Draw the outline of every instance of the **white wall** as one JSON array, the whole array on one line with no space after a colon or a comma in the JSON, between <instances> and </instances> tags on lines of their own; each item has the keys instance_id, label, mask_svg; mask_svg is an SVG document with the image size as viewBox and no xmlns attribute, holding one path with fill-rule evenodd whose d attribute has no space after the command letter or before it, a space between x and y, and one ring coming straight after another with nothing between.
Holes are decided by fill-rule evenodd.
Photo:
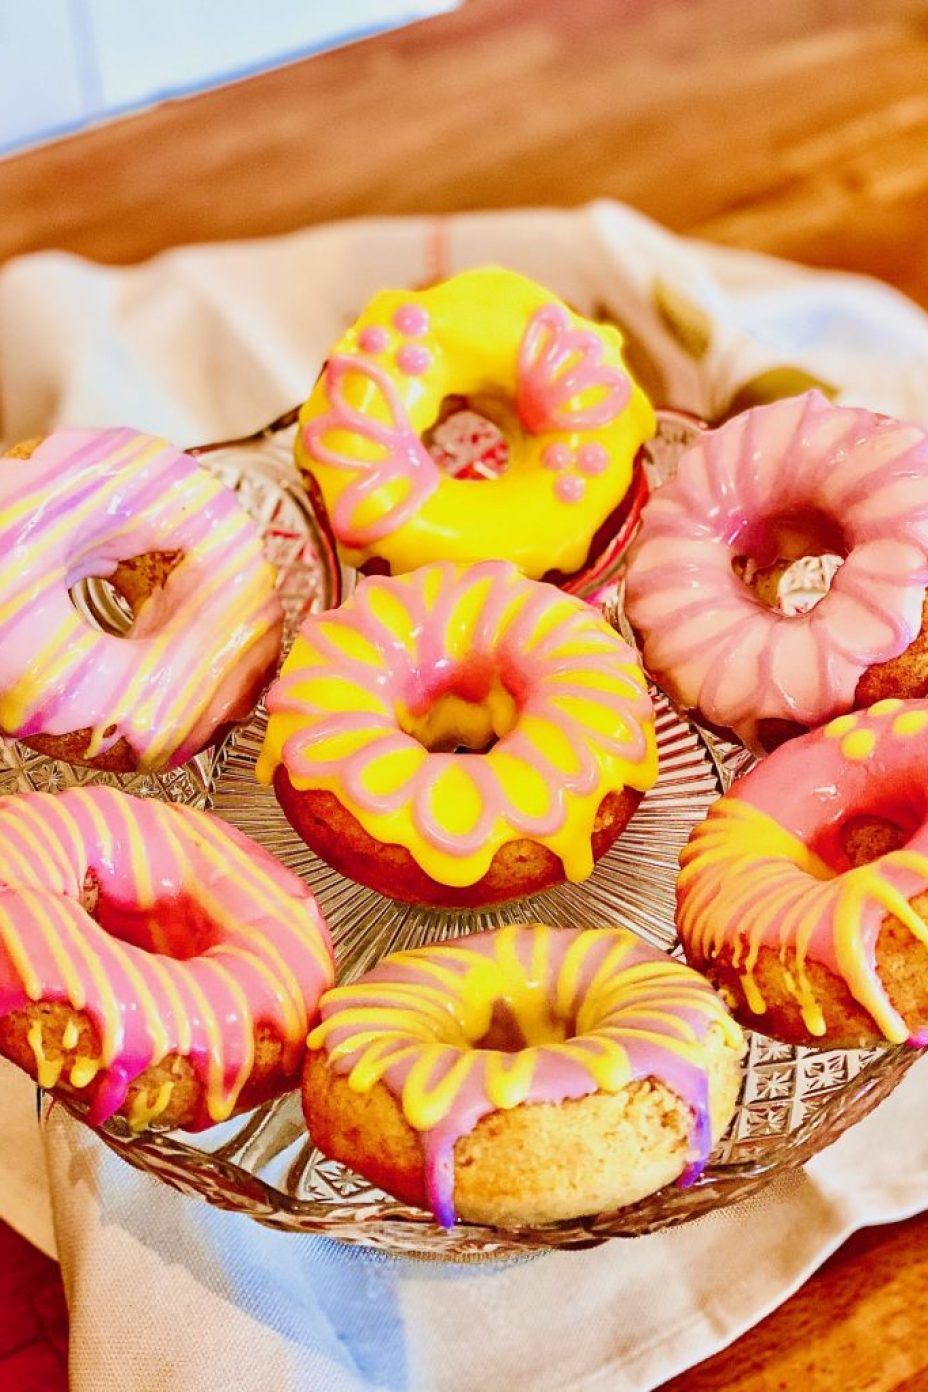
<instances>
[{"instance_id":1,"label":"white wall","mask_svg":"<svg viewBox=\"0 0 928 1392\"><path fill-rule=\"evenodd\" d=\"M0 153L172 95L197 90L368 34L453 8L458 0L0 0Z\"/></svg>"}]
</instances>

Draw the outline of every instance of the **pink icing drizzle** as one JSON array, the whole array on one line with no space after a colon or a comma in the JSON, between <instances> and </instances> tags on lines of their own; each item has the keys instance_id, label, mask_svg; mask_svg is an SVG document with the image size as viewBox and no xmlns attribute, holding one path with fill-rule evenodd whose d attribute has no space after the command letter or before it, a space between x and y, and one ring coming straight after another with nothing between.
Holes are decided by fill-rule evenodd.
<instances>
[{"instance_id":1,"label":"pink icing drizzle","mask_svg":"<svg viewBox=\"0 0 928 1392\"><path fill-rule=\"evenodd\" d=\"M584 960L566 1016L574 1018L593 981L620 944L629 947L611 973L613 1007L599 1019L588 1021L584 1030L593 1049L598 1028L626 1051L630 1083L649 1078L661 1080L691 1108L693 1116L689 1163L679 1182L691 1184L704 1167L712 1145L706 1070L676 1050L682 1027L701 1043L724 1014L724 1008L705 980L679 963L672 976L667 976L668 957L622 930L585 930L597 938ZM429 964L434 961L463 981L473 956L492 959L503 929L468 936L449 944L387 957L338 1000L338 993L322 1001L322 1020L337 1020L341 1011L376 1010L377 1027L388 1033L395 998L380 989L391 984L435 987ZM484 1069L472 1066L444 1119L422 1134L428 1201L440 1224L451 1227L454 1222L454 1146L496 1107L487 1094ZM533 1072L523 1102L555 1104L593 1094L598 1086L592 1071L554 1044L536 1046ZM517 953L530 982L536 980L532 966L535 935L545 934L548 946L545 977L537 983L539 991L552 1004L567 952L584 933L578 929L551 929L541 924L516 928ZM398 1100L418 1056L408 1053L387 1069L382 1080ZM357 1031L357 1024L346 1015L346 1025L330 1027L323 1044L326 1052L346 1044ZM431 1078L434 1088L460 1061L462 1048L448 1044ZM361 1046L341 1054L331 1062L336 1073L348 1074L362 1055ZM493 1049L475 1049L475 1063L495 1057L504 1066L512 1056ZM443 1039L433 1013L423 1016L423 1027ZM646 972L649 963L658 969L652 978ZM456 988L448 986L449 1003ZM400 1010L412 1008L407 999Z\"/></svg>"},{"instance_id":2,"label":"pink icing drizzle","mask_svg":"<svg viewBox=\"0 0 928 1392\"><path fill-rule=\"evenodd\" d=\"M646 666L680 705L699 710L712 724L732 729L750 746L759 748L758 721L777 717L812 727L853 707L858 680L868 667L901 654L919 632L928 573L928 437L925 430L856 408L831 406L819 392L753 409L699 438L681 459L676 479L659 490L645 505L639 535L630 552L626 593L627 615L643 636ZM763 566L776 559L775 520L811 512L829 518L843 535L848 556L824 599L805 615L787 616L764 605L733 571L732 559L746 554Z\"/></svg>"},{"instance_id":3,"label":"pink icing drizzle","mask_svg":"<svg viewBox=\"0 0 928 1392\"><path fill-rule=\"evenodd\" d=\"M572 329L567 312L562 306L552 303L543 306L533 314L524 332L518 356L516 403L520 418L527 431L540 435L549 430L581 430L598 428L610 424L627 404L630 396L630 382L623 372L602 362L603 342L594 331Z\"/></svg>"},{"instance_id":4,"label":"pink icing drizzle","mask_svg":"<svg viewBox=\"0 0 928 1392\"><path fill-rule=\"evenodd\" d=\"M256 680L272 661L279 646L282 613L257 529L228 489L208 475L193 458L163 441L128 429L92 430L60 430L43 440L28 460L4 460L0 475L0 698L28 691L23 717L8 724L7 733L25 738L38 733L62 734L90 726L103 752L124 737L144 765L150 756L156 766L181 764L202 746L219 723L244 715ZM111 575L120 561L160 550L184 553L164 584L142 607L125 639L98 632L80 617L68 590L84 577Z\"/></svg>"},{"instance_id":5,"label":"pink icing drizzle","mask_svg":"<svg viewBox=\"0 0 928 1392\"><path fill-rule=\"evenodd\" d=\"M584 796L596 790L604 751L636 765L645 759L647 747L642 727L654 718L649 696L630 681L619 681L621 694L603 688L597 676L605 671L615 679L619 663L637 663L636 654L589 606L546 585L526 580L507 562L483 562L464 568L441 562L400 578L367 577L339 609L308 618L300 631L321 655L320 665L286 669L269 691L268 712L297 711L306 724L285 742L282 761L301 787L332 774L335 766L313 754L324 739L365 730L373 736L362 748L337 760L337 779L357 808L383 816L411 803L417 830L426 841L449 856L470 856L480 850L497 819L503 817L515 836L550 837L564 825L568 795ZM429 753L409 780L388 792L372 793L363 781L366 768L375 758L421 746L400 728L393 710L403 707L418 717L449 693L471 702L482 702L497 674L512 694L522 715L555 727L569 742L576 766L567 772L517 725L486 754ZM471 830L448 832L432 815L432 793L438 778L455 764L473 784L481 812ZM333 676L364 691L374 690L387 707L387 714L361 710L334 712L297 694L304 684ZM550 793L547 809L534 817L509 799L496 767L504 756L522 762L541 775ZM446 634L454 611L469 590L488 583L465 663L449 660ZM370 600L380 590L408 612L415 637L411 648L399 643L377 614ZM561 701L573 696L605 706L614 716L614 733L608 738L569 712ZM383 658L379 668L352 657L329 636L335 626L360 634ZM536 629L553 604L560 605L564 615L537 639Z\"/></svg>"},{"instance_id":6,"label":"pink icing drizzle","mask_svg":"<svg viewBox=\"0 0 928 1392\"><path fill-rule=\"evenodd\" d=\"M267 1024L283 1042L282 1074L292 1074L300 1065L306 1031L334 974L328 929L307 886L261 847L215 817L186 807L135 798L105 786L86 786L55 795L36 793L0 798L0 1017L40 1000L62 1002L89 1015L100 1044L100 1069L89 1090L91 1124L100 1124L121 1108L132 1081L171 1052L188 1057L204 1089L202 1111L194 1127L211 1125L210 1103L220 1116L234 1108L240 1078L252 1057L255 1023ZM79 904L88 869L99 884L98 923ZM157 1023L166 1038L166 1049L154 1050Z\"/></svg>"},{"instance_id":7,"label":"pink icing drizzle","mask_svg":"<svg viewBox=\"0 0 928 1392\"><path fill-rule=\"evenodd\" d=\"M388 373L378 365L344 355L335 355L327 363L325 379L331 410L309 421L304 428L304 442L308 455L338 470L357 476L343 491L331 511L332 523L339 540L358 549L372 544L404 524L420 507L441 482L441 471L417 435ZM366 379L372 400L379 396L388 413L388 425L347 402L342 386L349 375ZM377 518L365 525L355 520L359 507L372 495L401 479L408 485L399 500L379 511ZM365 447L375 446L383 453L374 461L349 453L343 448L331 448L325 438L335 431L359 437Z\"/></svg>"}]
</instances>

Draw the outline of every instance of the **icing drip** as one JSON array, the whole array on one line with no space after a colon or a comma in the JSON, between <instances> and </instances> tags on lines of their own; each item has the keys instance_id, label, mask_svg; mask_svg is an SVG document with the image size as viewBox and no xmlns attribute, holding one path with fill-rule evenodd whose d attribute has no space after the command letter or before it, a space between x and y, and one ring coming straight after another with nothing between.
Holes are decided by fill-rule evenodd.
<instances>
[{"instance_id":1,"label":"icing drip","mask_svg":"<svg viewBox=\"0 0 928 1392\"><path fill-rule=\"evenodd\" d=\"M653 411L625 370L617 331L582 320L541 287L511 272L492 268L465 272L422 292L384 291L373 299L335 347L300 416L296 460L318 482L343 559L358 568L375 558L397 574L437 560L507 559L533 578L551 571L576 572L587 559L591 540L620 503L631 482L636 451L654 429ZM462 400L497 426L505 437L507 468L493 478L444 475L424 442L438 432L449 402ZM556 488L546 470L561 456L577 470L567 487Z\"/></svg>"},{"instance_id":2,"label":"icing drip","mask_svg":"<svg viewBox=\"0 0 928 1392\"><path fill-rule=\"evenodd\" d=\"M221 721L236 718L257 677L271 663L279 643L282 613L257 529L226 488L168 442L123 428L103 431L63 430L45 438L28 460L3 459L0 471L0 727L10 735L63 734L88 727L92 730L86 757L93 757L125 738L144 769L180 764L200 748ZM119 561L155 552L183 552L164 585L142 605L126 637L118 638L92 629L72 604L68 590L84 577L112 575Z\"/></svg>"},{"instance_id":3,"label":"icing drip","mask_svg":"<svg viewBox=\"0 0 928 1392\"><path fill-rule=\"evenodd\" d=\"M892 1003L876 967L876 943L885 918L892 914L928 947L928 925L908 901L928 891L928 794L923 773L928 759L928 702L888 699L859 714L848 714L776 751L715 804L682 853L678 892L678 928L689 957L706 963L724 954L740 973L751 1011L761 1016L767 1007L753 974L762 948L775 951L788 970L787 986L799 1006L808 1032L819 1037L827 1026L806 967L819 962L842 981L891 1043L907 1041L911 1033ZM852 868L841 840L845 824L860 814L885 819L897 826L915 828L904 847Z\"/></svg>"},{"instance_id":4,"label":"icing drip","mask_svg":"<svg viewBox=\"0 0 928 1392\"><path fill-rule=\"evenodd\" d=\"M339 609L307 619L268 699L269 728L256 772L267 783L282 762L295 788L330 790L376 840L404 845L424 871L441 884L463 886L481 880L500 846L523 836L538 840L560 857L569 880L583 880L592 870L591 834L602 797L628 786L644 791L656 781L657 761L652 709L636 654L590 606L547 585L525 580L511 565L487 561L466 568L440 563L401 577L366 579ZM442 751L462 746L479 751L463 755Z\"/></svg>"},{"instance_id":5,"label":"icing drip","mask_svg":"<svg viewBox=\"0 0 928 1392\"><path fill-rule=\"evenodd\" d=\"M643 635L645 664L676 701L759 749L758 721L777 718L813 727L853 706L858 680L870 666L900 655L920 631L928 573L928 438L925 431L857 408L833 407L816 391L744 413L718 430L702 435L681 458L676 479L659 490L645 506L639 535L630 553L625 600L629 619ZM847 554L824 598L806 613L788 615L768 607L733 573L732 560L745 554L762 566L776 561L791 522L813 513L842 534Z\"/></svg>"},{"instance_id":6,"label":"icing drip","mask_svg":"<svg viewBox=\"0 0 928 1392\"><path fill-rule=\"evenodd\" d=\"M0 798L0 1017L40 1001L59 1002L87 1015L95 1035L95 1053L75 1060L68 1079L77 1088L93 1086L88 1121L99 1125L122 1107L132 1081L173 1053L188 1058L204 1091L198 1127L226 1119L232 1112L253 1065L255 1024L266 1024L282 1042L281 1071L292 1074L299 1066L307 1031L320 996L334 978L328 930L306 885L259 846L217 819L193 809L135 798L105 786L87 786L53 794L34 793ZM33 1020L28 1036L41 1086L55 1087L63 1065L44 1058L41 1023ZM151 1108L141 1101L129 1124L142 1125L165 1110L170 1098L162 1089ZM80 906L88 871L100 889L95 920ZM72 1022L61 1041L67 1050L79 1042Z\"/></svg>"},{"instance_id":7,"label":"icing drip","mask_svg":"<svg viewBox=\"0 0 928 1392\"><path fill-rule=\"evenodd\" d=\"M322 1022L309 1036L310 1049L324 1049L335 1071L348 1077L352 1088L365 1093L382 1080L400 1104L406 1120L422 1137L428 1200L440 1224L454 1224L454 1146L491 1112L534 1103L558 1103L602 1091L613 1093L647 1077L661 1081L693 1110L689 1163L681 1180L691 1182L705 1165L711 1145L705 1044L714 1028L736 1049L742 1034L708 984L694 972L621 929L555 929L539 924L511 926L444 944L390 955L357 983L330 991L322 1001ZM485 1046L501 1010L519 1044L518 1052Z\"/></svg>"}]
</instances>

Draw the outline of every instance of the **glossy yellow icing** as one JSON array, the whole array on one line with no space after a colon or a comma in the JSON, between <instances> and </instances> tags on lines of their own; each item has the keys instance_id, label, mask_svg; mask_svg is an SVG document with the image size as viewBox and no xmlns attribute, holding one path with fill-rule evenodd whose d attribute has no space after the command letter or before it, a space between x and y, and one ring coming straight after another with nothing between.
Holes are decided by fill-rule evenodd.
<instances>
[{"instance_id":1,"label":"glossy yellow icing","mask_svg":"<svg viewBox=\"0 0 928 1392\"><path fill-rule=\"evenodd\" d=\"M807 1031L818 1038L826 1034L829 1026L807 968L815 961L844 982L887 1040L897 1044L911 1038L912 1031L895 1007L876 967L876 942L886 918L894 917L928 948L928 925L911 901L928 890L928 828L923 776L928 754L928 703L887 699L862 712L842 716L823 729L784 745L713 806L682 852L678 891L678 928L689 959L697 965L729 960L739 973L749 1010L762 1017L768 1007L754 973L762 949L777 953L787 990L798 1005ZM892 824L916 824L904 846L858 866L851 866L840 835L844 824L858 814L885 818Z\"/></svg>"},{"instance_id":2,"label":"glossy yellow icing","mask_svg":"<svg viewBox=\"0 0 928 1392\"><path fill-rule=\"evenodd\" d=\"M528 835L561 859L567 879L580 881L592 871L591 835L602 798L627 787L646 792L658 775L652 708L637 656L593 608L553 587L526 580L510 565L487 561L467 568L441 563L400 577L366 579L340 608L306 620L268 698L269 725L257 769L258 780L269 783L281 763L295 788L331 791L377 841L404 846L428 875L441 884L464 887L482 879L500 846ZM480 753L451 753L462 746Z\"/></svg>"},{"instance_id":3,"label":"glossy yellow icing","mask_svg":"<svg viewBox=\"0 0 928 1392\"><path fill-rule=\"evenodd\" d=\"M541 286L509 271L492 268L465 272L425 291L381 291L336 346L300 416L296 460L319 483L345 562L358 567L376 555L397 574L436 560L508 559L533 579L555 570L574 572L585 562L591 538L627 492L637 449L655 430L654 410L625 367L619 331L575 316ZM444 399L460 395L502 428L510 455L505 473L490 482L443 475L417 442L436 421ZM551 310L556 316L547 339L531 363L519 351L533 322ZM614 413L603 409L603 381L621 377L624 401L616 397ZM547 417L525 393L542 376L536 395L552 407ZM403 368L409 349L416 354L410 371ZM412 334L398 326L412 322Z\"/></svg>"}]
</instances>

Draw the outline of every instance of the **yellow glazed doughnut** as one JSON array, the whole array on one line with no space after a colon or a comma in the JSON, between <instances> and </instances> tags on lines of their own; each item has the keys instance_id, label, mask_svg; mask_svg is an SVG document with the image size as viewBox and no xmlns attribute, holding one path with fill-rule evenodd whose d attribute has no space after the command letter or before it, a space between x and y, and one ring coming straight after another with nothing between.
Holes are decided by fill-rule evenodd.
<instances>
[{"instance_id":1,"label":"yellow glazed doughnut","mask_svg":"<svg viewBox=\"0 0 928 1392\"><path fill-rule=\"evenodd\" d=\"M528 580L511 565L488 561L464 567L440 562L400 577L367 577L339 609L307 618L268 698L269 726L256 774L261 782L273 781L285 812L312 849L349 876L399 900L477 907L525 895L565 879L583 881L623 828L658 773L653 712L636 654L592 607L548 584Z\"/></svg>"},{"instance_id":2,"label":"yellow glazed doughnut","mask_svg":"<svg viewBox=\"0 0 928 1392\"><path fill-rule=\"evenodd\" d=\"M317 1146L407 1202L430 1207L444 1226L460 1219L504 1225L551 1222L630 1204L673 1181L693 1182L731 1118L740 1085L741 1032L704 978L621 929L560 929L536 924L513 926L387 957L362 979L322 997L322 1022L310 1035L303 1097L308 1126Z\"/></svg>"},{"instance_id":3,"label":"yellow glazed doughnut","mask_svg":"<svg viewBox=\"0 0 928 1392\"><path fill-rule=\"evenodd\" d=\"M653 409L624 366L619 331L581 319L541 286L501 268L468 271L424 291L397 290L380 292L335 347L301 415L296 448L297 462L318 484L344 561L358 567L375 560L397 574L437 560L508 559L532 579L556 572L570 574L582 568L596 532L620 504L631 483L636 450L654 431ZM495 480L457 479L443 473L422 441L450 397L462 397L501 428L509 446L508 468Z\"/></svg>"}]
</instances>

